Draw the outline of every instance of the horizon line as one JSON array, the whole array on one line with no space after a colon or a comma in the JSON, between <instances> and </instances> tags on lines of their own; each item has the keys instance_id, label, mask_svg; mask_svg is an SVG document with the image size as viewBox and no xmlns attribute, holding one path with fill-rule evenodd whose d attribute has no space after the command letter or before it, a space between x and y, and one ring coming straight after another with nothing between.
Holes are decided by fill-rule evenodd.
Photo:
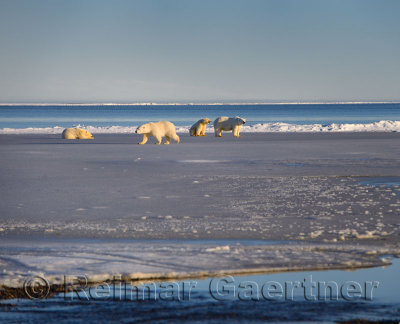
<instances>
[{"instance_id":1,"label":"horizon line","mask_svg":"<svg viewBox=\"0 0 400 324\"><path fill-rule=\"evenodd\" d=\"M197 102L189 102L191 101L183 102L153 102L149 101L137 102L128 102L124 103L118 102L65 102L33 102L1 103L0 101L0 106L170 106L192 106L198 105L202 106L223 105L281 105L322 104L387 104L400 103L400 100L374 101L366 101L354 100L350 101L345 100L341 101L271 101L257 101L251 102L241 101L237 102L235 101Z\"/></svg>"}]
</instances>

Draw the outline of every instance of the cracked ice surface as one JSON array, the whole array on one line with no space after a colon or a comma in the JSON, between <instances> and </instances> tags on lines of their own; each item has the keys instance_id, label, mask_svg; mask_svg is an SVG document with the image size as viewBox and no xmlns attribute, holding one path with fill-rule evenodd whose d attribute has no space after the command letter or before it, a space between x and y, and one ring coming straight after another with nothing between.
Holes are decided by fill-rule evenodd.
<instances>
[{"instance_id":1,"label":"cracked ice surface","mask_svg":"<svg viewBox=\"0 0 400 324\"><path fill-rule=\"evenodd\" d=\"M18 282L27 273L43 272L47 275L59 276L61 272L86 272L92 276L115 273L166 276L176 273L182 275L208 273L215 271L264 271L301 269L305 267L351 267L381 263L376 256L383 254L398 254L400 232L399 133L365 133L359 134L244 134L240 140L226 134L221 140L214 137L196 138L182 136L182 144L169 146L137 145L138 135L103 135L90 142L80 141L66 142L52 135L0 135L0 224L2 281ZM275 241L273 247L262 241L243 248L243 240L260 240ZM373 184L376 176L385 181ZM98 242L84 241L96 237ZM157 239L166 240L158 246ZM281 241L297 242L291 245ZM123 244L117 239L127 239ZM188 241L198 240L196 245Z\"/></svg>"}]
</instances>

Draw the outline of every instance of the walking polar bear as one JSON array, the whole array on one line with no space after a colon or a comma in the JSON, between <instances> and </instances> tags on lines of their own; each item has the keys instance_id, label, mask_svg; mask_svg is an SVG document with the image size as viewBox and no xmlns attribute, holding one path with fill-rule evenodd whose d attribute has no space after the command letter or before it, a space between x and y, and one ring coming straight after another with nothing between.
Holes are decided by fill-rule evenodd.
<instances>
[{"instance_id":1,"label":"walking polar bear","mask_svg":"<svg viewBox=\"0 0 400 324\"><path fill-rule=\"evenodd\" d=\"M212 122L211 121L211 120L207 118L203 118L196 122L189 130L190 136L207 136L205 135L206 125Z\"/></svg>"},{"instance_id":2,"label":"walking polar bear","mask_svg":"<svg viewBox=\"0 0 400 324\"><path fill-rule=\"evenodd\" d=\"M92 139L94 138L92 134L88 131L80 128L68 128L63 131L62 136L63 139Z\"/></svg>"},{"instance_id":3,"label":"walking polar bear","mask_svg":"<svg viewBox=\"0 0 400 324\"><path fill-rule=\"evenodd\" d=\"M135 133L139 134L143 134L143 140L137 144L144 145L147 141L149 136L155 137L157 141L157 145L161 144L162 140L162 136L166 138L165 144L170 144L170 138L174 139L178 144L180 141L180 137L176 134L176 130L174 124L168 121L161 121L159 122L152 123L147 123L140 126L136 129Z\"/></svg>"},{"instance_id":4,"label":"walking polar bear","mask_svg":"<svg viewBox=\"0 0 400 324\"><path fill-rule=\"evenodd\" d=\"M228 131L232 130L233 135L236 137L240 137L239 133L242 126L246 121L246 119L238 117L238 116L232 118L223 116L222 117L218 117L214 122L214 126L215 136L218 137L222 137L221 132L224 131Z\"/></svg>"}]
</instances>

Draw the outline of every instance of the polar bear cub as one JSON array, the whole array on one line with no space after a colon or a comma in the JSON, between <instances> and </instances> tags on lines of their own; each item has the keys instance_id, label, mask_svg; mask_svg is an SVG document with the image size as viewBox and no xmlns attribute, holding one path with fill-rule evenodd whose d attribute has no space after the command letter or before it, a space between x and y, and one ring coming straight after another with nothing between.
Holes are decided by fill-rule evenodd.
<instances>
[{"instance_id":1,"label":"polar bear cub","mask_svg":"<svg viewBox=\"0 0 400 324\"><path fill-rule=\"evenodd\" d=\"M205 133L206 127L211 121L211 120L207 118L204 118L199 120L189 129L190 136L206 136Z\"/></svg>"},{"instance_id":2,"label":"polar bear cub","mask_svg":"<svg viewBox=\"0 0 400 324\"><path fill-rule=\"evenodd\" d=\"M92 139L94 138L92 134L88 131L80 128L67 128L63 131L62 136L62 138L65 139Z\"/></svg>"},{"instance_id":3,"label":"polar bear cub","mask_svg":"<svg viewBox=\"0 0 400 324\"><path fill-rule=\"evenodd\" d=\"M214 122L214 126L215 136L218 137L222 137L221 132L224 131L228 131L232 130L233 135L236 137L240 137L239 133L242 126L246 121L246 119L237 116L232 118L223 116L217 118Z\"/></svg>"},{"instance_id":4,"label":"polar bear cub","mask_svg":"<svg viewBox=\"0 0 400 324\"><path fill-rule=\"evenodd\" d=\"M145 144L147 141L149 136L155 137L157 141L157 145L161 144L162 140L162 136L166 138L165 144L170 144L170 138L174 139L178 143L180 142L180 138L176 133L175 125L168 121L162 121L158 122L152 123L147 123L140 126L136 129L135 133L139 134L143 134L143 140L139 144Z\"/></svg>"}]
</instances>

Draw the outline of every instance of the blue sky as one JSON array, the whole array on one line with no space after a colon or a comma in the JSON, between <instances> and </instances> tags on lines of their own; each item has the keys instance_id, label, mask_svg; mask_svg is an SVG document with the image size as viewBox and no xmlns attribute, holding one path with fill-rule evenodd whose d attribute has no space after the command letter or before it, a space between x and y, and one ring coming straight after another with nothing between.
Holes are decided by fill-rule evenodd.
<instances>
[{"instance_id":1,"label":"blue sky","mask_svg":"<svg viewBox=\"0 0 400 324\"><path fill-rule=\"evenodd\" d=\"M0 0L0 102L70 102L205 101L277 101L400 100L400 0L144 0L140 1L118 0Z\"/></svg>"}]
</instances>

